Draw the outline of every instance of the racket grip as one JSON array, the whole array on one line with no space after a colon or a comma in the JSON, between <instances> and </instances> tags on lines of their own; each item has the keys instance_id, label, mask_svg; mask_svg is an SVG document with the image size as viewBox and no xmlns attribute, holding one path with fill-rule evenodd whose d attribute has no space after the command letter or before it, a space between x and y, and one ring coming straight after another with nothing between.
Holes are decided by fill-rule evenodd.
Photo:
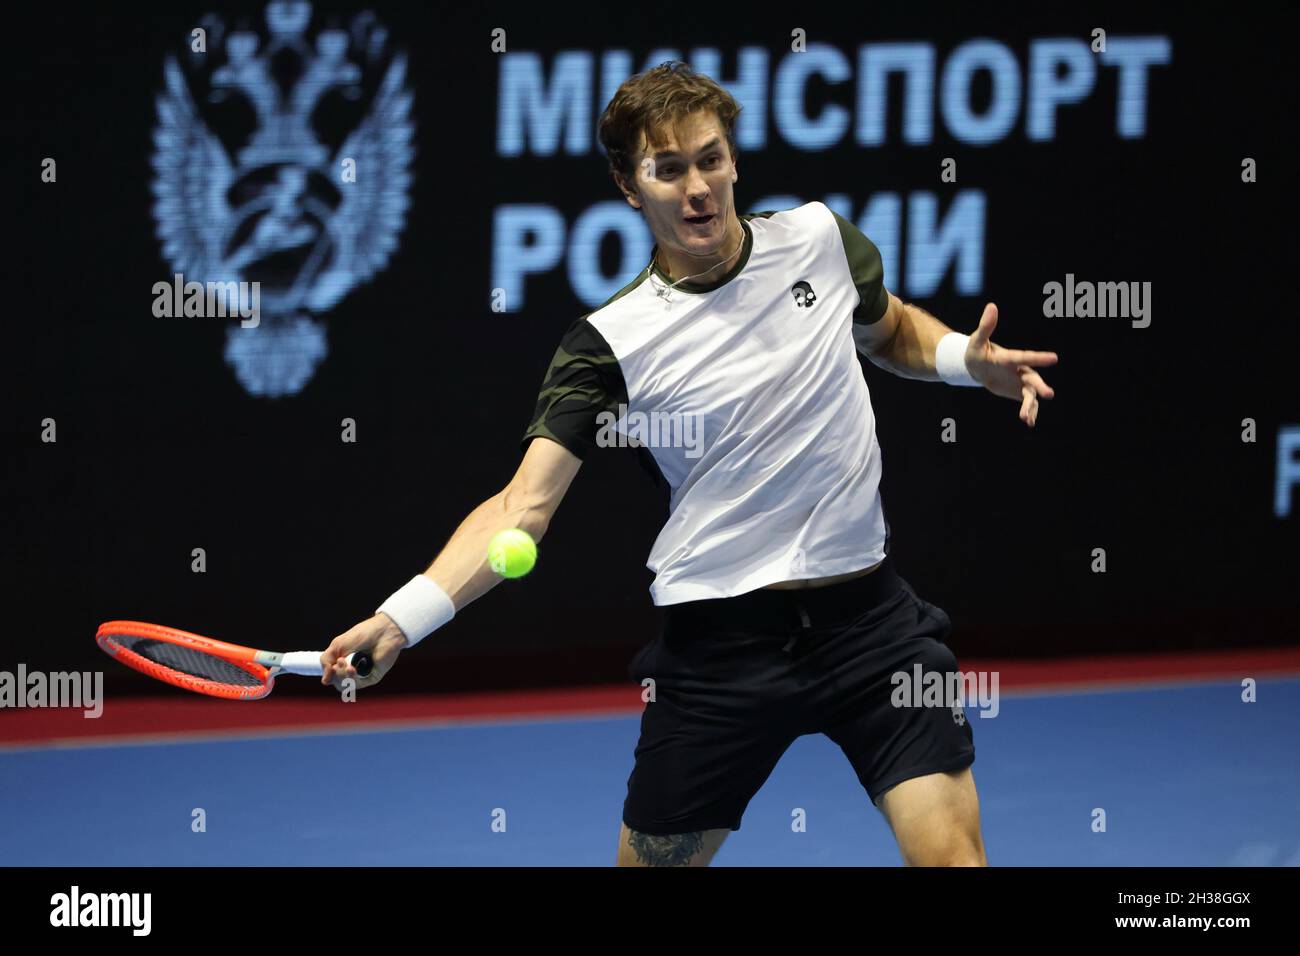
<instances>
[{"instance_id":1,"label":"racket grip","mask_svg":"<svg viewBox=\"0 0 1300 956\"><path fill-rule=\"evenodd\" d=\"M293 652L281 654L266 654L264 659L258 662L270 666L278 667L285 673L309 676L321 676L322 672L321 656L319 652ZM369 654L362 652L356 652L347 656L344 660L356 668L358 676L364 678L373 671L373 661Z\"/></svg>"}]
</instances>

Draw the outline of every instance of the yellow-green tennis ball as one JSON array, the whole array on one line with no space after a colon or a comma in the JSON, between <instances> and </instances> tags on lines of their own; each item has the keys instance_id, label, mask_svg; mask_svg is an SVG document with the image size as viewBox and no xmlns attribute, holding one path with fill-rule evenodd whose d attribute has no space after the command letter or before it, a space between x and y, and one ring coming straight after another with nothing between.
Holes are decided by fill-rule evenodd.
<instances>
[{"instance_id":1,"label":"yellow-green tennis ball","mask_svg":"<svg viewBox=\"0 0 1300 956\"><path fill-rule=\"evenodd\" d=\"M518 578L528 573L534 566L537 553L536 543L527 532L517 528L500 531L490 541L488 551L488 562L493 571L506 578Z\"/></svg>"}]
</instances>

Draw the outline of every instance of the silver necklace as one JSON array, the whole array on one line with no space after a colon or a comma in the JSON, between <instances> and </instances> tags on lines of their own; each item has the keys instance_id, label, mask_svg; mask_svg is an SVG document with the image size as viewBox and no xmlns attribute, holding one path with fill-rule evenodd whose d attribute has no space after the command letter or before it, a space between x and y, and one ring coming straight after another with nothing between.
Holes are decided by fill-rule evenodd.
<instances>
[{"instance_id":1,"label":"silver necklace","mask_svg":"<svg viewBox=\"0 0 1300 956\"><path fill-rule=\"evenodd\" d=\"M674 282L670 285L657 285L656 290L656 295L663 298L667 301L671 302L671 293L676 290L677 286L690 280L709 274L735 257L743 247L744 237L744 228L741 224L739 243L736 250L726 258L703 272L693 275L684 277ZM656 278L654 274L654 267L657 262L658 250L656 250L649 268L652 283Z\"/></svg>"}]
</instances>

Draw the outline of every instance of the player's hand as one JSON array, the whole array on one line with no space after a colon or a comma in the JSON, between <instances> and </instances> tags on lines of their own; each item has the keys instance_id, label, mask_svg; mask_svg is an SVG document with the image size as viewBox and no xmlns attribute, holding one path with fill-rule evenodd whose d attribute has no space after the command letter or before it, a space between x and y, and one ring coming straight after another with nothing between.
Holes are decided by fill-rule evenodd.
<instances>
[{"instance_id":1,"label":"player's hand","mask_svg":"<svg viewBox=\"0 0 1300 956\"><path fill-rule=\"evenodd\" d=\"M378 683L395 663L400 651L406 647L406 637L387 614L378 613L335 638L321 656L323 672L322 683L342 690L342 680L351 677L358 689L369 687ZM362 651L367 652L373 660L373 669L367 677L358 677L355 667L346 662L347 655Z\"/></svg>"},{"instance_id":2,"label":"player's hand","mask_svg":"<svg viewBox=\"0 0 1300 956\"><path fill-rule=\"evenodd\" d=\"M1039 398L1052 399L1055 391L1047 385L1035 369L1055 365L1058 359L1057 353L1006 349L989 341L999 319L995 304L989 303L985 308L977 330L971 335L965 355L965 361L971 376L996 396L1021 400L1020 419L1032 428L1036 424Z\"/></svg>"}]
</instances>

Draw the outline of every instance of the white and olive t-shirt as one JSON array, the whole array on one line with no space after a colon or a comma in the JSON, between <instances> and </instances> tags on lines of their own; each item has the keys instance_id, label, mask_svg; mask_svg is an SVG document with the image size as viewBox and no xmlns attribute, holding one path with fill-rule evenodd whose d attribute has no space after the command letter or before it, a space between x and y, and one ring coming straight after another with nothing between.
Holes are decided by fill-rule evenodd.
<instances>
[{"instance_id":1,"label":"white and olive t-shirt","mask_svg":"<svg viewBox=\"0 0 1300 956\"><path fill-rule=\"evenodd\" d=\"M792 210L743 215L745 238L739 258L724 276L709 284L682 283L664 297L670 279L655 265L568 329L552 360L522 444L540 436L556 441L581 458L597 445L642 445L670 488L669 514L646 563L656 576L650 590L655 605L733 596L781 581L843 574L873 565L884 557L886 530L879 491L881 456L869 394L856 354L853 326L879 322L888 306L879 251L859 229L818 201Z\"/></svg>"}]
</instances>

